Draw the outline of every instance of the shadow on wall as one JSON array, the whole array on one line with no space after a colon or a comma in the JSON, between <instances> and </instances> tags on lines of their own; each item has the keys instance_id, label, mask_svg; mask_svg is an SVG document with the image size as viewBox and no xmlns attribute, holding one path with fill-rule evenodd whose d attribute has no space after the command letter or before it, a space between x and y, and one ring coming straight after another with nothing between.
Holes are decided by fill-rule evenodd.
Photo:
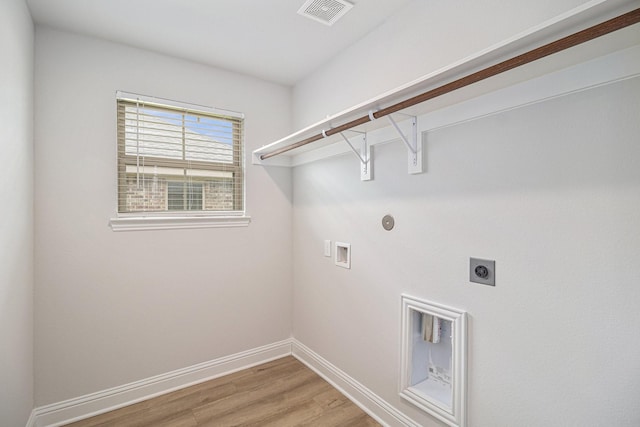
<instances>
[{"instance_id":1,"label":"shadow on wall","mask_svg":"<svg viewBox=\"0 0 640 427\"><path fill-rule=\"evenodd\" d=\"M314 197L306 197L304 191L296 192L296 204L360 203L373 200L420 199L463 197L490 197L496 194L516 193L521 194L612 187L637 186L640 181L640 170L634 166L634 159L640 158L640 147L636 142L640 127L637 117L640 107L640 78L620 82L500 113L452 126L424 132L426 173L408 176L406 169L406 149L400 140L374 146L374 180L369 182L360 182L357 158L351 153L303 166L294 172L295 185L310 189ZM632 104L622 109L616 100L633 93L637 94Z\"/></svg>"}]
</instances>

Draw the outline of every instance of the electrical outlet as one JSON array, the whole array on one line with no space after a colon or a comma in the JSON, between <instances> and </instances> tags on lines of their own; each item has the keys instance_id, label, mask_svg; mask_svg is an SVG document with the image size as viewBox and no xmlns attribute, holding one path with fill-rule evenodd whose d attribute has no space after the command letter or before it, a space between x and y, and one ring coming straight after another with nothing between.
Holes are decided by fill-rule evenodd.
<instances>
[{"instance_id":1,"label":"electrical outlet","mask_svg":"<svg viewBox=\"0 0 640 427\"><path fill-rule=\"evenodd\" d=\"M476 283L484 284L486 285L495 286L495 260L486 260L474 258L470 258L470 281Z\"/></svg>"}]
</instances>

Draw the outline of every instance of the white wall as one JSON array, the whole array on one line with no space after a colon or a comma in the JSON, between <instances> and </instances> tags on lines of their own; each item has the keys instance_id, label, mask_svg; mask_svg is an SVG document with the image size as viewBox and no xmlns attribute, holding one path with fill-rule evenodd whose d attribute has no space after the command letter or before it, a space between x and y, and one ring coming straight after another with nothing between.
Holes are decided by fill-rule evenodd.
<instances>
[{"instance_id":1,"label":"white wall","mask_svg":"<svg viewBox=\"0 0 640 427\"><path fill-rule=\"evenodd\" d=\"M33 182L33 123L34 29L26 4L21 0L0 1L0 55L2 63L0 70L0 123L0 142L3 164L0 170L0 199L2 203L0 215L0 426L24 426L33 406Z\"/></svg>"},{"instance_id":2,"label":"white wall","mask_svg":"<svg viewBox=\"0 0 640 427\"><path fill-rule=\"evenodd\" d=\"M640 411L635 401L640 392L640 345L634 337L640 318L636 305L640 298L640 270L634 263L640 256L640 146L640 82L637 78L428 133L426 174L411 176L406 174L406 149L400 142L374 147L374 182L360 182L357 162L352 153L294 168L294 337L423 426L441 425L399 398L400 294L406 293L469 311L470 318L469 369L469 426L639 426ZM457 61L586 2L582 1L508 2L428 2L416 0L294 88L294 128L299 128ZM497 286L493 288L468 282L469 256L497 260ZM322 255L323 239L352 243L352 270L340 269ZM379 222L386 213L395 215L396 229L386 233Z\"/></svg>"},{"instance_id":3,"label":"white wall","mask_svg":"<svg viewBox=\"0 0 640 427\"><path fill-rule=\"evenodd\" d=\"M636 338L639 312L640 202L640 77L427 133L427 173L411 176L406 173L406 149L400 142L375 147L375 181L360 182L356 157L350 154L297 167L294 171L294 337L424 426L440 425L398 398L400 297L402 292L469 311L469 426L640 426L640 369L640 343ZM468 279L469 256L496 260L496 288L471 283ZM339 268L322 255L322 239L352 243L352 270ZM391 233L383 230L380 220L387 213L395 216L396 227Z\"/></svg>"},{"instance_id":4,"label":"white wall","mask_svg":"<svg viewBox=\"0 0 640 427\"><path fill-rule=\"evenodd\" d=\"M470 56L554 17L589 2L585 0L547 0L534 2L526 0L484 0L432 1L414 0L365 37L344 51L295 86L293 95L294 127L299 129L352 106ZM619 3L623 0L607 1Z\"/></svg>"},{"instance_id":5,"label":"white wall","mask_svg":"<svg viewBox=\"0 0 640 427\"><path fill-rule=\"evenodd\" d=\"M284 169L247 168L247 212L253 218L248 228L153 231L115 233L106 225L116 211L116 89L239 111L246 113L246 155L263 143L291 132L290 88L133 48L38 27L36 31L36 126L35 130L36 186L36 343L35 358L36 404L40 406L119 385L289 338L291 330L291 170Z\"/></svg>"}]
</instances>

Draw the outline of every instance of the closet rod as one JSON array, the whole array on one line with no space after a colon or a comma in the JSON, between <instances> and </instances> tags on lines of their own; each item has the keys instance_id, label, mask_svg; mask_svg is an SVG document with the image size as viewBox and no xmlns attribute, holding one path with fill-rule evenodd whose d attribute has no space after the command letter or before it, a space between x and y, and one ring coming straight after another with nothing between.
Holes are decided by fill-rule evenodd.
<instances>
[{"instance_id":1,"label":"closet rod","mask_svg":"<svg viewBox=\"0 0 640 427\"><path fill-rule=\"evenodd\" d=\"M634 10L557 40L473 73L461 78L372 113L373 118L377 119L467 86L564 50L640 22L640 8ZM369 114L295 143L286 146L269 153L261 154L260 159L264 160L319 140L324 138L364 124L372 120Z\"/></svg>"}]
</instances>

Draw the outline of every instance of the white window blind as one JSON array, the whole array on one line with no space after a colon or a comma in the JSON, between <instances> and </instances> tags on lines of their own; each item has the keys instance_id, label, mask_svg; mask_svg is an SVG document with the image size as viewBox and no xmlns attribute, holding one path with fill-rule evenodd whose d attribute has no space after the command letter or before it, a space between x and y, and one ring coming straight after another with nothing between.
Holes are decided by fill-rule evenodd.
<instances>
[{"instance_id":1,"label":"white window blind","mask_svg":"<svg viewBox=\"0 0 640 427\"><path fill-rule=\"evenodd\" d=\"M226 215L244 212L244 181L243 158L243 118L241 114L219 110L209 111L205 108L140 96L128 96L118 92L117 103L118 150L118 213L144 213L148 215L169 215L177 213L184 215L222 213Z\"/></svg>"}]
</instances>

